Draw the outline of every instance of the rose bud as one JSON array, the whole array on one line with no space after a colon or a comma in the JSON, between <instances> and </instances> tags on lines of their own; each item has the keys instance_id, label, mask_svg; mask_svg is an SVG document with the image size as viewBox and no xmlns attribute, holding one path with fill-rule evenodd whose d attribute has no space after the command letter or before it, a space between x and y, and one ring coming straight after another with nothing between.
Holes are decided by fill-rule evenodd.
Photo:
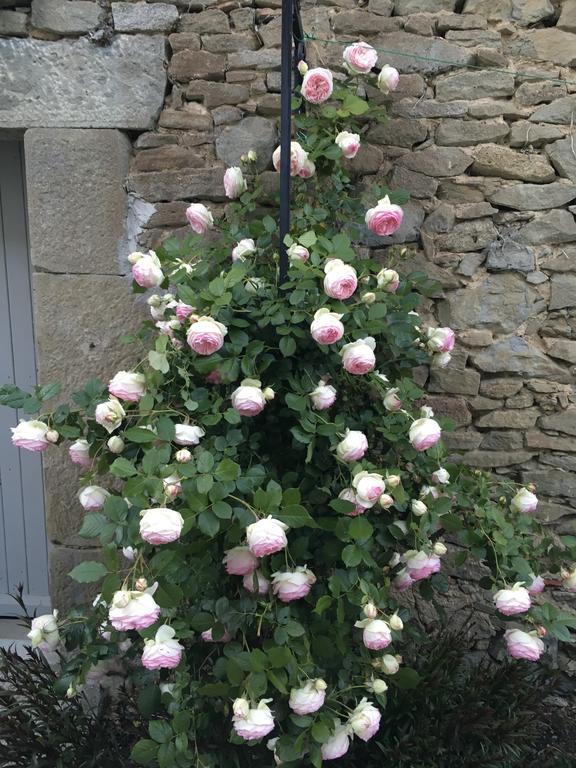
<instances>
[{"instance_id":1,"label":"rose bud","mask_svg":"<svg viewBox=\"0 0 576 768\"><path fill-rule=\"evenodd\" d=\"M381 717L380 711L364 698L354 710L349 718L348 724L354 734L363 741L367 742L376 734L379 729Z\"/></svg>"},{"instance_id":2,"label":"rose bud","mask_svg":"<svg viewBox=\"0 0 576 768\"><path fill-rule=\"evenodd\" d=\"M115 454L121 454L125 448L125 444L123 439L118 436L111 436L107 442L107 446L110 451Z\"/></svg>"},{"instance_id":3,"label":"rose bud","mask_svg":"<svg viewBox=\"0 0 576 768\"><path fill-rule=\"evenodd\" d=\"M394 505L395 501L393 497L388 494L384 493L379 497L379 502L380 506L384 509L389 509Z\"/></svg>"},{"instance_id":4,"label":"rose bud","mask_svg":"<svg viewBox=\"0 0 576 768\"><path fill-rule=\"evenodd\" d=\"M126 414L121 404L114 397L97 405L95 411L95 418L96 422L105 428L107 432L111 433L121 425L122 421Z\"/></svg>"},{"instance_id":5,"label":"rose bud","mask_svg":"<svg viewBox=\"0 0 576 768\"><path fill-rule=\"evenodd\" d=\"M259 561L257 557L252 553L248 547L242 546L238 546L226 551L223 560L227 574L242 576L252 574L258 566Z\"/></svg>"},{"instance_id":6,"label":"rose bud","mask_svg":"<svg viewBox=\"0 0 576 768\"><path fill-rule=\"evenodd\" d=\"M299 72L302 76L306 74L309 68L305 61L303 60L302 60L298 62L297 68Z\"/></svg>"},{"instance_id":7,"label":"rose bud","mask_svg":"<svg viewBox=\"0 0 576 768\"><path fill-rule=\"evenodd\" d=\"M399 486L401 482L401 477L396 474L386 475L386 482L389 488L395 488Z\"/></svg>"},{"instance_id":8,"label":"rose bud","mask_svg":"<svg viewBox=\"0 0 576 768\"><path fill-rule=\"evenodd\" d=\"M241 168L237 167L230 167L225 172L223 180L226 196L231 199L235 199L241 196L243 192L247 190L247 184L243 176Z\"/></svg>"},{"instance_id":9,"label":"rose bud","mask_svg":"<svg viewBox=\"0 0 576 768\"><path fill-rule=\"evenodd\" d=\"M376 294L372 292L368 292L364 294L363 294L361 298L362 303L369 305L373 304L376 300Z\"/></svg>"},{"instance_id":10,"label":"rose bud","mask_svg":"<svg viewBox=\"0 0 576 768\"><path fill-rule=\"evenodd\" d=\"M368 449L368 442L366 437L363 432L347 429L345 436L338 444L336 450L337 457L342 461L347 462L359 461L365 454Z\"/></svg>"},{"instance_id":11,"label":"rose bud","mask_svg":"<svg viewBox=\"0 0 576 768\"><path fill-rule=\"evenodd\" d=\"M325 699L325 693L327 686L326 682L322 678L307 681L303 687L296 689L291 689L289 699L289 707L298 715L302 716L316 712L323 706Z\"/></svg>"},{"instance_id":12,"label":"rose bud","mask_svg":"<svg viewBox=\"0 0 576 768\"><path fill-rule=\"evenodd\" d=\"M436 541L433 546L433 553L439 556L444 556L447 552L448 551L446 546L443 542L439 541Z\"/></svg>"},{"instance_id":13,"label":"rose bud","mask_svg":"<svg viewBox=\"0 0 576 768\"><path fill-rule=\"evenodd\" d=\"M399 670L400 666L398 659L394 656L390 654L385 654L381 660L381 667L382 671L386 674L392 675L396 674Z\"/></svg>"},{"instance_id":14,"label":"rose bud","mask_svg":"<svg viewBox=\"0 0 576 768\"><path fill-rule=\"evenodd\" d=\"M274 594L283 602L287 603L307 596L316 579L313 573L304 566L299 566L292 571L272 573L272 584Z\"/></svg>"},{"instance_id":15,"label":"rose bud","mask_svg":"<svg viewBox=\"0 0 576 768\"><path fill-rule=\"evenodd\" d=\"M379 89L384 93L387 94L391 91L395 91L399 83L399 72L393 67L385 64L378 76L377 84Z\"/></svg>"},{"instance_id":16,"label":"rose bud","mask_svg":"<svg viewBox=\"0 0 576 768\"><path fill-rule=\"evenodd\" d=\"M399 388L389 388L385 393L383 400L383 404L386 410L393 412L398 411L402 409L402 401L398 396Z\"/></svg>"},{"instance_id":17,"label":"rose bud","mask_svg":"<svg viewBox=\"0 0 576 768\"><path fill-rule=\"evenodd\" d=\"M495 606L499 612L505 615L514 615L526 612L531 608L531 599L528 590L521 585L521 583L516 583L511 588L500 590L495 593L493 598Z\"/></svg>"},{"instance_id":18,"label":"rose bud","mask_svg":"<svg viewBox=\"0 0 576 768\"><path fill-rule=\"evenodd\" d=\"M176 498L182 489L181 481L178 475L173 474L163 479L163 486L164 494L171 499Z\"/></svg>"},{"instance_id":19,"label":"rose bud","mask_svg":"<svg viewBox=\"0 0 576 768\"><path fill-rule=\"evenodd\" d=\"M444 485L448 484L450 479L450 475L448 471L441 467L433 473L432 472L431 478L433 482L439 484Z\"/></svg>"},{"instance_id":20,"label":"rose bud","mask_svg":"<svg viewBox=\"0 0 576 768\"><path fill-rule=\"evenodd\" d=\"M140 524L139 528L142 539L154 545L160 545L176 541L180 537L184 521L182 515L177 511L162 507L142 510Z\"/></svg>"},{"instance_id":21,"label":"rose bud","mask_svg":"<svg viewBox=\"0 0 576 768\"><path fill-rule=\"evenodd\" d=\"M186 216L187 220L194 232L198 234L204 234L213 227L214 223L212 214L204 204L192 203L186 210Z\"/></svg>"},{"instance_id":22,"label":"rose bud","mask_svg":"<svg viewBox=\"0 0 576 768\"><path fill-rule=\"evenodd\" d=\"M162 669L172 669L177 667L181 660L184 648L175 637L175 630L171 627L167 625L162 625L156 632L154 639L146 639L144 642L144 650L141 657L142 665L146 668L151 670Z\"/></svg>"},{"instance_id":23,"label":"rose bud","mask_svg":"<svg viewBox=\"0 0 576 768\"><path fill-rule=\"evenodd\" d=\"M335 143L341 150L344 157L348 159L353 159L357 154L360 148L360 135L356 133L351 133L346 131L342 131L336 136Z\"/></svg>"},{"instance_id":24,"label":"rose bud","mask_svg":"<svg viewBox=\"0 0 576 768\"><path fill-rule=\"evenodd\" d=\"M310 330L312 337L317 343L327 345L333 344L341 339L344 334L344 327L341 321L342 315L331 311L327 308L321 308L315 312L314 318L310 326Z\"/></svg>"},{"instance_id":25,"label":"rose bud","mask_svg":"<svg viewBox=\"0 0 576 768\"><path fill-rule=\"evenodd\" d=\"M324 103L332 95L333 87L333 77L331 72L324 68L317 67L317 68L308 69L304 76L301 88L302 97L307 101L314 104Z\"/></svg>"},{"instance_id":26,"label":"rose bud","mask_svg":"<svg viewBox=\"0 0 576 768\"><path fill-rule=\"evenodd\" d=\"M334 299L343 300L350 298L357 288L357 274L355 269L350 265L345 263L340 259L334 258L327 261L324 268L325 273L324 284L324 290L327 295Z\"/></svg>"},{"instance_id":27,"label":"rose bud","mask_svg":"<svg viewBox=\"0 0 576 768\"><path fill-rule=\"evenodd\" d=\"M384 680L378 679L373 679L366 683L366 687L369 691L380 695L384 693L388 690L388 685Z\"/></svg>"},{"instance_id":28,"label":"rose bud","mask_svg":"<svg viewBox=\"0 0 576 768\"><path fill-rule=\"evenodd\" d=\"M248 526L246 530L247 543L250 550L255 556L260 557L280 551L287 546L287 540L286 533L288 526L282 522L269 516L254 523Z\"/></svg>"},{"instance_id":29,"label":"rose bud","mask_svg":"<svg viewBox=\"0 0 576 768\"><path fill-rule=\"evenodd\" d=\"M342 356L343 366L346 371L354 375L362 375L370 372L375 366L375 341L373 337L367 337L344 345L340 351L340 355Z\"/></svg>"},{"instance_id":30,"label":"rose bud","mask_svg":"<svg viewBox=\"0 0 576 768\"><path fill-rule=\"evenodd\" d=\"M363 628L363 642L366 647L371 650L380 650L386 648L392 641L392 637L389 625L384 620L378 619L365 619L355 623L355 627L359 628Z\"/></svg>"},{"instance_id":31,"label":"rose bud","mask_svg":"<svg viewBox=\"0 0 576 768\"><path fill-rule=\"evenodd\" d=\"M378 614L378 609L372 602L368 602L363 608L363 612L366 618L373 619L377 618Z\"/></svg>"},{"instance_id":32,"label":"rose bud","mask_svg":"<svg viewBox=\"0 0 576 768\"><path fill-rule=\"evenodd\" d=\"M175 460L179 463L185 463L189 462L192 458L191 452L187 449L181 449L175 453Z\"/></svg>"},{"instance_id":33,"label":"rose bud","mask_svg":"<svg viewBox=\"0 0 576 768\"><path fill-rule=\"evenodd\" d=\"M441 327L439 328L429 328L427 332L427 346L430 351L434 353L443 353L450 352L453 350L455 343L455 335L453 329L446 327Z\"/></svg>"},{"instance_id":34,"label":"rose bud","mask_svg":"<svg viewBox=\"0 0 576 768\"><path fill-rule=\"evenodd\" d=\"M308 249L296 243L294 243L288 248L287 252L289 259L291 263L304 262L308 260L310 256Z\"/></svg>"},{"instance_id":35,"label":"rose bud","mask_svg":"<svg viewBox=\"0 0 576 768\"><path fill-rule=\"evenodd\" d=\"M401 631L403 628L403 622L396 612L390 617L389 622L390 628L395 631Z\"/></svg>"},{"instance_id":36,"label":"rose bud","mask_svg":"<svg viewBox=\"0 0 576 768\"><path fill-rule=\"evenodd\" d=\"M98 486L88 486L80 490L78 496L81 506L87 511L101 510L110 494L107 490Z\"/></svg>"},{"instance_id":37,"label":"rose bud","mask_svg":"<svg viewBox=\"0 0 576 768\"><path fill-rule=\"evenodd\" d=\"M411 508L412 512L415 516L420 517L426 514L428 510L427 506L421 501L414 498L411 502Z\"/></svg>"},{"instance_id":38,"label":"rose bud","mask_svg":"<svg viewBox=\"0 0 576 768\"><path fill-rule=\"evenodd\" d=\"M89 455L90 444L84 439L78 439L70 445L68 450L69 456L72 462L80 466L88 468L92 465L92 460Z\"/></svg>"},{"instance_id":39,"label":"rose bud","mask_svg":"<svg viewBox=\"0 0 576 768\"><path fill-rule=\"evenodd\" d=\"M538 504L538 499L535 494L530 491L526 488L521 488L512 499L510 503L510 506L512 510L525 514L531 514L535 512Z\"/></svg>"},{"instance_id":40,"label":"rose bud","mask_svg":"<svg viewBox=\"0 0 576 768\"><path fill-rule=\"evenodd\" d=\"M537 661L545 650L544 643L534 633L530 633L517 629L508 629L504 635L508 654L513 658L531 661Z\"/></svg>"},{"instance_id":41,"label":"rose bud","mask_svg":"<svg viewBox=\"0 0 576 768\"><path fill-rule=\"evenodd\" d=\"M200 355L205 356L210 355L219 350L224 345L224 338L228 332L226 326L210 317L203 316L190 326L187 336L187 342L191 349Z\"/></svg>"},{"instance_id":42,"label":"rose bud","mask_svg":"<svg viewBox=\"0 0 576 768\"><path fill-rule=\"evenodd\" d=\"M383 269L376 275L378 287L389 293L395 293L399 287L400 279L398 272L392 269Z\"/></svg>"},{"instance_id":43,"label":"rose bud","mask_svg":"<svg viewBox=\"0 0 576 768\"><path fill-rule=\"evenodd\" d=\"M31 625L31 629L27 636L30 640L33 649L38 648L43 651L52 651L56 649L60 642L60 636L57 621L58 611L54 610L52 614L41 615L32 619Z\"/></svg>"}]
</instances>

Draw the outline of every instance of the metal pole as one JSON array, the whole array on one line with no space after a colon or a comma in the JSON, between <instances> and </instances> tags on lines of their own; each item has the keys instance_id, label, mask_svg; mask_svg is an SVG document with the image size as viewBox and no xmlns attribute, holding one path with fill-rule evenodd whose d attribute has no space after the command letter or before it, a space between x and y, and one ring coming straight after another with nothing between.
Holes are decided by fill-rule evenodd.
<instances>
[{"instance_id":1,"label":"metal pole","mask_svg":"<svg viewBox=\"0 0 576 768\"><path fill-rule=\"evenodd\" d=\"M281 154L280 167L280 212L279 216L280 246L279 283L284 283L287 277L288 265L288 257L284 239L290 229L290 192L291 180L290 176L291 112L292 86L292 43L293 21L293 0L282 0L281 77L281 104L280 137Z\"/></svg>"}]
</instances>

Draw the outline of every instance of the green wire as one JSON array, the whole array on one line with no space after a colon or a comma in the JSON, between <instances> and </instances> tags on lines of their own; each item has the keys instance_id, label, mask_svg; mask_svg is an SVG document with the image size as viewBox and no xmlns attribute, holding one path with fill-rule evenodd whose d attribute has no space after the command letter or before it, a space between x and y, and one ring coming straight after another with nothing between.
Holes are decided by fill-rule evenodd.
<instances>
[{"instance_id":1,"label":"green wire","mask_svg":"<svg viewBox=\"0 0 576 768\"><path fill-rule=\"evenodd\" d=\"M392 49L381 48L372 46L377 51L391 55L396 55L419 60L451 65L457 67L481 70L486 70L486 66L470 64L462 64L456 61L424 56ZM516 77L521 77L541 81L543 80L555 83L563 84L576 85L576 80L569 80L551 77L520 71L512 71L505 69L490 68L489 71L499 73L510 74ZM298 41L305 42L308 40L340 45L347 46L352 45L351 41L331 40L317 37L308 33L304 33L304 37Z\"/></svg>"}]
</instances>

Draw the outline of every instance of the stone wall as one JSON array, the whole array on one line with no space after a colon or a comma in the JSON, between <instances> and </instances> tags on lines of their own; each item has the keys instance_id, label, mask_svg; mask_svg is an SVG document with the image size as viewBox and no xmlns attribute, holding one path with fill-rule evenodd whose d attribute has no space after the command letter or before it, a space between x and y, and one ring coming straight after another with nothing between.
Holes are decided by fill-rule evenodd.
<instances>
[{"instance_id":1,"label":"stone wall","mask_svg":"<svg viewBox=\"0 0 576 768\"><path fill-rule=\"evenodd\" d=\"M365 240L386 263L388 243L409 245L407 261L399 267L421 269L438 281L442 289L422 313L458 330L459 346L449 369L425 373L435 411L451 416L459 429L448 438L451 449L464 450L471 464L533 481L547 500L540 513L562 531L570 531L576 512L576 410L573 385L576 348L576 153L572 128L576 104L576 0L367 0L325 0L320 4L303 1L303 27L318 38L354 41L361 38L394 53L380 55L380 62L394 64L402 74L399 89L387 98L370 88L370 95L389 106L390 121L367 129L362 150L351 166L366 185L375 180L411 191L404 225L393 238ZM276 143L280 98L280 0L178 0L158 3L75 0L33 0L31 13L22 0L0 0L0 73L9 71L7 97L0 104L0 127L66 127L130 130L135 152L127 181L128 192L146 212L140 244L152 247L169 235L187 232L184 210L192 199L207 201L216 213L224 212L223 168L255 148L265 180L273 180L269 160ZM74 532L76 513L50 485L53 502L52 538L70 549L80 544ZM343 46L318 41L308 44L308 61L339 69ZM166 44L168 91L157 65ZM38 269L51 270L49 249L43 249ZM78 62L82 69L66 74L70 61ZM68 314L57 326L65 330L72 320ZM38 102L46 101L46 115L39 115ZM67 256L60 271L74 270ZM111 244L103 245L112 261Z\"/></svg>"}]
</instances>

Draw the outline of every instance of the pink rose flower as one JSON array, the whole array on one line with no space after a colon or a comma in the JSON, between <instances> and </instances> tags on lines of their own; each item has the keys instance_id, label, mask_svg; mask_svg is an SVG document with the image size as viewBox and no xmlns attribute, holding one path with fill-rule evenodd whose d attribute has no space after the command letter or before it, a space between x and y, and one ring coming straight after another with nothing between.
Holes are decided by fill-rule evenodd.
<instances>
[{"instance_id":1,"label":"pink rose flower","mask_svg":"<svg viewBox=\"0 0 576 768\"><path fill-rule=\"evenodd\" d=\"M362 471L356 474L352 481L352 485L355 491L357 499L363 506L370 508L375 505L386 488L386 484L384 479L380 474Z\"/></svg>"},{"instance_id":2,"label":"pink rose flower","mask_svg":"<svg viewBox=\"0 0 576 768\"><path fill-rule=\"evenodd\" d=\"M176 498L182 489L181 481L178 475L172 474L172 475L165 477L162 482L165 495L171 499Z\"/></svg>"},{"instance_id":3,"label":"pink rose flower","mask_svg":"<svg viewBox=\"0 0 576 768\"><path fill-rule=\"evenodd\" d=\"M536 576L533 574L531 574L532 581L527 588L528 593L532 596L537 595L543 592L546 586L544 578L540 575Z\"/></svg>"},{"instance_id":4,"label":"pink rose flower","mask_svg":"<svg viewBox=\"0 0 576 768\"><path fill-rule=\"evenodd\" d=\"M400 279L398 272L392 269L383 269L376 275L378 287L383 289L389 293L395 293L399 287Z\"/></svg>"},{"instance_id":5,"label":"pink rose flower","mask_svg":"<svg viewBox=\"0 0 576 768\"><path fill-rule=\"evenodd\" d=\"M544 644L541 639L537 637L535 633L531 633L525 632L519 629L508 629L504 635L508 654L513 658L531 661L538 661L545 649Z\"/></svg>"},{"instance_id":6,"label":"pink rose flower","mask_svg":"<svg viewBox=\"0 0 576 768\"><path fill-rule=\"evenodd\" d=\"M175 425L175 431L173 440L175 444L183 446L194 446L198 445L201 439L206 434L204 428L190 424L182 423Z\"/></svg>"},{"instance_id":7,"label":"pink rose flower","mask_svg":"<svg viewBox=\"0 0 576 768\"><path fill-rule=\"evenodd\" d=\"M147 628L156 622L160 614L160 608L149 592L131 591L122 589L114 594L109 612L109 620L113 627L121 632L134 629L138 630Z\"/></svg>"},{"instance_id":8,"label":"pink rose flower","mask_svg":"<svg viewBox=\"0 0 576 768\"><path fill-rule=\"evenodd\" d=\"M304 262L308 260L310 256L308 249L303 246L294 243L288 248L287 252L289 259L291 263Z\"/></svg>"},{"instance_id":9,"label":"pink rose flower","mask_svg":"<svg viewBox=\"0 0 576 768\"><path fill-rule=\"evenodd\" d=\"M247 189L247 185L240 167L230 167L225 172L223 180L226 196L231 199L238 198Z\"/></svg>"},{"instance_id":10,"label":"pink rose flower","mask_svg":"<svg viewBox=\"0 0 576 768\"><path fill-rule=\"evenodd\" d=\"M184 323L189 316L195 312L195 308L183 302L178 301L176 305L175 311L177 319L180 323Z\"/></svg>"},{"instance_id":11,"label":"pink rose flower","mask_svg":"<svg viewBox=\"0 0 576 768\"><path fill-rule=\"evenodd\" d=\"M301 89L302 95L305 100L314 104L319 104L324 102L331 97L333 89L333 78L332 74L329 70L318 67L309 69L304 76Z\"/></svg>"},{"instance_id":12,"label":"pink rose flower","mask_svg":"<svg viewBox=\"0 0 576 768\"><path fill-rule=\"evenodd\" d=\"M315 312L314 318L310 326L310 331L313 338L317 343L327 345L335 343L341 339L344 334L344 327L341 321L342 315L331 311L327 308L321 308Z\"/></svg>"},{"instance_id":13,"label":"pink rose flower","mask_svg":"<svg viewBox=\"0 0 576 768\"><path fill-rule=\"evenodd\" d=\"M441 353L450 352L453 350L455 343L455 333L451 328L445 327L441 327L437 328L429 328L427 332L427 348L433 353Z\"/></svg>"},{"instance_id":14,"label":"pink rose flower","mask_svg":"<svg viewBox=\"0 0 576 768\"><path fill-rule=\"evenodd\" d=\"M201 633L201 639L205 642L210 642L227 643L231 641L232 637L226 629L224 632L217 640L213 638L212 627L211 629L206 630Z\"/></svg>"},{"instance_id":15,"label":"pink rose flower","mask_svg":"<svg viewBox=\"0 0 576 768\"><path fill-rule=\"evenodd\" d=\"M320 678L307 681L305 685L300 688L295 688L291 689L289 699L289 706L291 710L297 714L302 716L316 712L323 706L325 699L325 692L328 684Z\"/></svg>"},{"instance_id":16,"label":"pink rose flower","mask_svg":"<svg viewBox=\"0 0 576 768\"><path fill-rule=\"evenodd\" d=\"M272 580L273 592L281 601L286 603L306 597L309 593L312 586L315 582L316 578L312 572L305 566L298 566L294 571L278 572L272 574Z\"/></svg>"},{"instance_id":17,"label":"pink rose flower","mask_svg":"<svg viewBox=\"0 0 576 768\"><path fill-rule=\"evenodd\" d=\"M377 82L378 87L382 92L386 94L397 89L399 82L399 73L393 66L385 65L379 74Z\"/></svg>"},{"instance_id":18,"label":"pink rose flower","mask_svg":"<svg viewBox=\"0 0 576 768\"><path fill-rule=\"evenodd\" d=\"M356 375L362 375L367 373L374 369L376 361L374 352L375 346L375 341L373 337L367 337L344 345L340 351L342 358L344 369L349 373Z\"/></svg>"},{"instance_id":19,"label":"pink rose flower","mask_svg":"<svg viewBox=\"0 0 576 768\"><path fill-rule=\"evenodd\" d=\"M372 46L365 42L357 42L345 48L343 55L344 62L349 71L359 74L369 74L374 66L375 68L378 58L378 53Z\"/></svg>"},{"instance_id":20,"label":"pink rose flower","mask_svg":"<svg viewBox=\"0 0 576 768\"><path fill-rule=\"evenodd\" d=\"M106 489L94 485L85 487L80 490L78 497L81 505L85 511L96 511L102 509L106 501L110 494Z\"/></svg>"},{"instance_id":21,"label":"pink rose flower","mask_svg":"<svg viewBox=\"0 0 576 768\"><path fill-rule=\"evenodd\" d=\"M261 700L255 708L251 707L247 701L243 699L237 699L234 703L234 708L233 727L238 736L248 741L262 738L269 734L274 728L274 719L271 711L267 705L272 699Z\"/></svg>"},{"instance_id":22,"label":"pink rose flower","mask_svg":"<svg viewBox=\"0 0 576 768\"><path fill-rule=\"evenodd\" d=\"M423 551L408 550L404 555L402 559L404 560L408 574L413 582L428 578L435 573L439 572L441 568L441 562L440 557L434 554L430 555Z\"/></svg>"},{"instance_id":23,"label":"pink rose flower","mask_svg":"<svg viewBox=\"0 0 576 768\"><path fill-rule=\"evenodd\" d=\"M158 508L147 509L142 511L139 529L142 539L154 545L160 545L173 542L179 539L184 522L182 515L177 511L162 507Z\"/></svg>"},{"instance_id":24,"label":"pink rose flower","mask_svg":"<svg viewBox=\"0 0 576 768\"><path fill-rule=\"evenodd\" d=\"M375 207L368 210L365 216L365 222L369 229L377 235L382 237L391 235L399 229L402 223L403 217L403 211L401 207L391 203L388 196L384 196Z\"/></svg>"},{"instance_id":25,"label":"pink rose flower","mask_svg":"<svg viewBox=\"0 0 576 768\"><path fill-rule=\"evenodd\" d=\"M344 157L348 159L354 158L360 149L360 138L359 134L352 133L344 131L339 133L336 138L335 142L342 152Z\"/></svg>"},{"instance_id":26,"label":"pink rose flower","mask_svg":"<svg viewBox=\"0 0 576 768\"><path fill-rule=\"evenodd\" d=\"M274 391L268 387L262 390L260 381L251 379L244 379L241 384L231 395L231 400L233 408L242 416L249 417L253 417L259 414L265 407L267 400L274 398Z\"/></svg>"},{"instance_id":27,"label":"pink rose flower","mask_svg":"<svg viewBox=\"0 0 576 768\"><path fill-rule=\"evenodd\" d=\"M365 619L356 623L355 626L363 629L363 642L366 647L371 650L381 650L389 646L392 641L391 631L389 625L384 621L380 619Z\"/></svg>"},{"instance_id":28,"label":"pink rose flower","mask_svg":"<svg viewBox=\"0 0 576 768\"><path fill-rule=\"evenodd\" d=\"M117 399L113 398L97 405L95 411L95 421L106 429L109 434L120 426L126 414L122 406Z\"/></svg>"},{"instance_id":29,"label":"pink rose flower","mask_svg":"<svg viewBox=\"0 0 576 768\"><path fill-rule=\"evenodd\" d=\"M124 371L119 371L109 382L108 389L111 395L121 399L133 402L138 402L141 397L145 394L146 389L145 385L146 381L144 374Z\"/></svg>"},{"instance_id":30,"label":"pink rose flower","mask_svg":"<svg viewBox=\"0 0 576 768\"><path fill-rule=\"evenodd\" d=\"M531 599L528 590L519 583L516 583L511 588L499 590L495 593L493 598L496 609L501 613L508 616L523 613L529 610L531 606Z\"/></svg>"},{"instance_id":31,"label":"pink rose flower","mask_svg":"<svg viewBox=\"0 0 576 768\"><path fill-rule=\"evenodd\" d=\"M226 551L223 561L227 573L231 575L237 575L241 576L250 575L255 571L258 566L259 561L257 557L252 553L248 547L242 546L238 546Z\"/></svg>"},{"instance_id":32,"label":"pink rose flower","mask_svg":"<svg viewBox=\"0 0 576 768\"><path fill-rule=\"evenodd\" d=\"M171 627L167 625L162 625L157 631L154 639L146 639L144 642L144 650L141 657L142 665L146 668L152 670L165 668L170 669L176 668L179 664L181 660L184 648L175 638L175 630Z\"/></svg>"},{"instance_id":33,"label":"pink rose flower","mask_svg":"<svg viewBox=\"0 0 576 768\"><path fill-rule=\"evenodd\" d=\"M308 159L308 155L298 142L292 141L290 145L290 150L291 154L290 161L290 176L297 176ZM281 146L278 146L274 152L272 157L273 165L276 171L280 171Z\"/></svg>"},{"instance_id":34,"label":"pink rose flower","mask_svg":"<svg viewBox=\"0 0 576 768\"><path fill-rule=\"evenodd\" d=\"M263 575L261 571L258 570L253 573L246 574L243 578L243 585L246 590L252 593L256 592L260 595L264 595L268 594L270 586L270 581ZM254 579L256 579L256 590L254 584Z\"/></svg>"},{"instance_id":35,"label":"pink rose flower","mask_svg":"<svg viewBox=\"0 0 576 768\"><path fill-rule=\"evenodd\" d=\"M340 259L333 258L327 261L324 268L325 273L324 284L324 290L327 295L334 299L343 300L350 298L357 288L357 274L355 269L350 265L345 263Z\"/></svg>"},{"instance_id":36,"label":"pink rose flower","mask_svg":"<svg viewBox=\"0 0 576 768\"><path fill-rule=\"evenodd\" d=\"M449 483L450 479L450 474L445 468L441 467L439 469L432 473L431 478L433 482L438 484L445 485Z\"/></svg>"},{"instance_id":37,"label":"pink rose flower","mask_svg":"<svg viewBox=\"0 0 576 768\"><path fill-rule=\"evenodd\" d=\"M215 369L209 373L205 378L206 382L214 385L222 383L222 378L219 369Z\"/></svg>"},{"instance_id":38,"label":"pink rose flower","mask_svg":"<svg viewBox=\"0 0 576 768\"><path fill-rule=\"evenodd\" d=\"M214 223L212 214L204 204L192 203L186 210L186 216L187 220L194 232L198 234L204 234L209 230L213 228Z\"/></svg>"},{"instance_id":39,"label":"pink rose flower","mask_svg":"<svg viewBox=\"0 0 576 768\"><path fill-rule=\"evenodd\" d=\"M210 355L219 350L224 345L224 338L228 332L226 326L210 317L206 316L202 316L196 322L191 325L187 335L187 342L191 349L198 354L205 356Z\"/></svg>"},{"instance_id":40,"label":"pink rose flower","mask_svg":"<svg viewBox=\"0 0 576 768\"><path fill-rule=\"evenodd\" d=\"M86 468L91 466L92 460L89 455L90 444L84 439L79 439L70 445L68 450L69 456L72 462L78 465Z\"/></svg>"},{"instance_id":41,"label":"pink rose flower","mask_svg":"<svg viewBox=\"0 0 576 768\"><path fill-rule=\"evenodd\" d=\"M404 568L397 574L393 580L392 585L393 589L397 592L403 592L407 590L412 586L414 582L412 578L408 569Z\"/></svg>"},{"instance_id":42,"label":"pink rose flower","mask_svg":"<svg viewBox=\"0 0 576 768\"><path fill-rule=\"evenodd\" d=\"M256 557L261 557L283 550L287 545L287 540L286 533L288 526L282 522L269 516L254 523L248 526L246 530L247 543L250 550Z\"/></svg>"},{"instance_id":43,"label":"pink rose flower","mask_svg":"<svg viewBox=\"0 0 576 768\"><path fill-rule=\"evenodd\" d=\"M348 752L350 744L348 728L340 724L338 720L335 720L336 727L330 738L321 744L321 755L323 760L326 761L337 759L341 757Z\"/></svg>"},{"instance_id":44,"label":"pink rose flower","mask_svg":"<svg viewBox=\"0 0 576 768\"><path fill-rule=\"evenodd\" d=\"M318 410L324 410L332 406L336 399L337 395L336 389L332 385L326 384L322 379L314 390L308 395L311 399L313 409Z\"/></svg>"},{"instance_id":45,"label":"pink rose flower","mask_svg":"<svg viewBox=\"0 0 576 768\"><path fill-rule=\"evenodd\" d=\"M339 494L338 498L348 501L356 505L352 511L347 513L348 516L354 517L365 513L368 507L360 502L356 494L352 488L347 488L342 490Z\"/></svg>"},{"instance_id":46,"label":"pink rose flower","mask_svg":"<svg viewBox=\"0 0 576 768\"><path fill-rule=\"evenodd\" d=\"M336 450L337 457L344 462L351 462L360 460L365 454L368 449L368 441L364 433L360 431L352 430L347 429L345 436L338 444Z\"/></svg>"},{"instance_id":47,"label":"pink rose flower","mask_svg":"<svg viewBox=\"0 0 576 768\"><path fill-rule=\"evenodd\" d=\"M164 276L159 259L154 251L150 251L148 254L144 254L136 252L131 254L128 258L132 265L132 275L135 282L140 286L146 288L158 287L164 281Z\"/></svg>"},{"instance_id":48,"label":"pink rose flower","mask_svg":"<svg viewBox=\"0 0 576 768\"><path fill-rule=\"evenodd\" d=\"M47 437L50 430L46 424L37 420L28 420L30 421L21 420L16 427L11 427L12 437L12 444L18 447L34 452L41 452L47 449L51 442Z\"/></svg>"},{"instance_id":49,"label":"pink rose flower","mask_svg":"<svg viewBox=\"0 0 576 768\"><path fill-rule=\"evenodd\" d=\"M409 439L412 446L416 450L420 452L424 451L435 445L440 439L442 431L440 426L433 418L421 418L414 421L411 426L409 432Z\"/></svg>"},{"instance_id":50,"label":"pink rose flower","mask_svg":"<svg viewBox=\"0 0 576 768\"><path fill-rule=\"evenodd\" d=\"M362 699L350 716L348 722L349 726L355 735L362 740L366 742L376 734L379 729L381 718L381 713L375 706L366 699Z\"/></svg>"},{"instance_id":51,"label":"pink rose flower","mask_svg":"<svg viewBox=\"0 0 576 768\"><path fill-rule=\"evenodd\" d=\"M308 179L312 177L315 173L316 169L314 162L307 156L303 164L300 169L298 174L301 178Z\"/></svg>"},{"instance_id":52,"label":"pink rose flower","mask_svg":"<svg viewBox=\"0 0 576 768\"><path fill-rule=\"evenodd\" d=\"M383 399L383 403L386 410L394 412L402 409L402 401L398 396L399 388L391 388L386 391Z\"/></svg>"},{"instance_id":53,"label":"pink rose flower","mask_svg":"<svg viewBox=\"0 0 576 768\"><path fill-rule=\"evenodd\" d=\"M521 488L512 499L510 505L512 510L525 514L531 514L535 512L538 504L538 500L537 496L526 488Z\"/></svg>"}]
</instances>

